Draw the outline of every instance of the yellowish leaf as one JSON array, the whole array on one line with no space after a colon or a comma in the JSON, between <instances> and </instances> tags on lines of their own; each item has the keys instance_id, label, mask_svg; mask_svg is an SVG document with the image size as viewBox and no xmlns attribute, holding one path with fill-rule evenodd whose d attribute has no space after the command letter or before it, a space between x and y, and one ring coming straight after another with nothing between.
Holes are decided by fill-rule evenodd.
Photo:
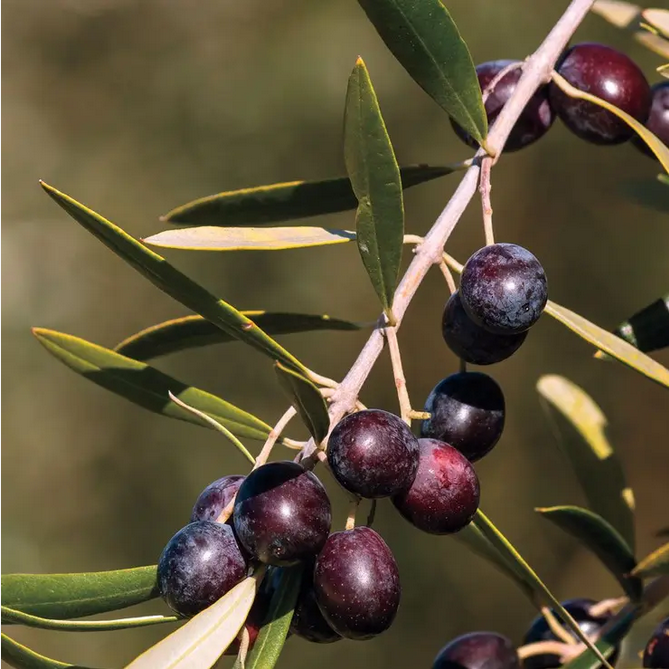
<instances>
[{"instance_id":1,"label":"yellowish leaf","mask_svg":"<svg viewBox=\"0 0 669 669\"><path fill-rule=\"evenodd\" d=\"M596 0L590 11L600 16L617 27L622 28L628 27L639 15L642 8L638 5L620 0Z\"/></svg>"},{"instance_id":2,"label":"yellowish leaf","mask_svg":"<svg viewBox=\"0 0 669 669\"><path fill-rule=\"evenodd\" d=\"M241 582L215 603L194 617L180 628L147 650L128 665L125 669L209 669L233 641L244 623L252 605L256 591L256 578L250 577Z\"/></svg>"},{"instance_id":3,"label":"yellowish leaf","mask_svg":"<svg viewBox=\"0 0 669 669\"><path fill-rule=\"evenodd\" d=\"M345 243L355 239L355 233L351 231L302 226L280 227L233 227L204 226L169 230L158 233L142 240L154 246L177 249L202 251L281 250Z\"/></svg>"},{"instance_id":4,"label":"yellowish leaf","mask_svg":"<svg viewBox=\"0 0 669 669\"><path fill-rule=\"evenodd\" d=\"M628 114L609 103L595 96L580 90L574 87L561 76L554 72L553 75L553 80L564 93L571 97L588 101L601 107L609 111L614 114L630 126L644 141L657 157L660 162L668 173L669 171L669 149L651 132L641 123Z\"/></svg>"},{"instance_id":5,"label":"yellowish leaf","mask_svg":"<svg viewBox=\"0 0 669 669\"><path fill-rule=\"evenodd\" d=\"M663 9L650 8L643 10L642 15L643 20L654 28L664 36L669 38L669 10Z\"/></svg>"}]
</instances>

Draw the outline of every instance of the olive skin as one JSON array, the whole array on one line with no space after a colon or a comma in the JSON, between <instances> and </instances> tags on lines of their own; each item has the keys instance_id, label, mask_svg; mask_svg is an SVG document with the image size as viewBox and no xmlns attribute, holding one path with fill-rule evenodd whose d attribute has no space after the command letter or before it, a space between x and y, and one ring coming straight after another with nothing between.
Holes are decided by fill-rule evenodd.
<instances>
[{"instance_id":1,"label":"olive skin","mask_svg":"<svg viewBox=\"0 0 669 669\"><path fill-rule=\"evenodd\" d=\"M344 638L359 640L369 639L380 634L389 628L394 620L400 603L401 591L398 568L391 551L381 537L369 527L357 527L350 530L333 533L317 558L314 573L314 590L319 608L331 628Z\"/></svg>"}]
</instances>

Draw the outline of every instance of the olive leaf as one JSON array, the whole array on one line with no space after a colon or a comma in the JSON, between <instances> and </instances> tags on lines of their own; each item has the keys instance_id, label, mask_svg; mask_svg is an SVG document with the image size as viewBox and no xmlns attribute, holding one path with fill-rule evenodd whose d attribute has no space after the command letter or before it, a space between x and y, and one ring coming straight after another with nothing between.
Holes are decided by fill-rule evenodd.
<instances>
[{"instance_id":1,"label":"olive leaf","mask_svg":"<svg viewBox=\"0 0 669 669\"><path fill-rule=\"evenodd\" d=\"M537 381L537 388L561 448L569 460L585 494L590 508L614 527L632 549L635 544L634 505L633 494L627 483L622 463L605 433L607 422L605 415L593 399L578 386L566 378L556 375L544 375Z\"/></svg>"},{"instance_id":2,"label":"olive leaf","mask_svg":"<svg viewBox=\"0 0 669 669\"><path fill-rule=\"evenodd\" d=\"M348 82L344 123L344 151L346 167L358 204L356 219L357 243L363 262L377 294L391 322L395 319L391 315L392 300L398 279L403 246L404 230L404 214L401 182L399 170L391 142L382 117L377 98L364 62L359 57Z\"/></svg>"},{"instance_id":3,"label":"olive leaf","mask_svg":"<svg viewBox=\"0 0 669 669\"><path fill-rule=\"evenodd\" d=\"M604 100L574 87L561 76L554 72L552 76L554 82L564 93L570 97L585 100L603 108L614 114L632 128L636 133L646 144L656 156L666 171L669 172L669 149L649 130L641 123L625 112Z\"/></svg>"},{"instance_id":4,"label":"olive leaf","mask_svg":"<svg viewBox=\"0 0 669 669\"><path fill-rule=\"evenodd\" d=\"M634 622L638 616L638 611L637 607L630 607L617 616L614 623L610 626L606 625L603 633L600 639L595 644L596 649L607 659L611 657L630 630ZM601 669L601 660L587 647L580 655L566 664L562 665L562 669Z\"/></svg>"},{"instance_id":5,"label":"olive leaf","mask_svg":"<svg viewBox=\"0 0 669 669\"><path fill-rule=\"evenodd\" d=\"M669 574L669 542L662 546L651 553L638 563L636 567L632 570L631 574L640 578L648 578L665 574Z\"/></svg>"},{"instance_id":6,"label":"olive leaf","mask_svg":"<svg viewBox=\"0 0 669 669\"><path fill-rule=\"evenodd\" d=\"M156 565L111 571L56 574L5 574L1 576L2 598L3 605L24 613L42 617L55 619L74 618L112 611L128 607L157 597Z\"/></svg>"},{"instance_id":7,"label":"olive leaf","mask_svg":"<svg viewBox=\"0 0 669 669\"><path fill-rule=\"evenodd\" d=\"M153 412L207 427L212 427L191 413L178 406L170 400L169 393L171 392L189 405L208 414L236 435L264 441L271 430L270 426L248 413L212 394L181 382L148 365L77 337L71 335L41 328L34 328L33 333L40 343L55 357L76 372L100 386L133 402Z\"/></svg>"},{"instance_id":8,"label":"olive leaf","mask_svg":"<svg viewBox=\"0 0 669 669\"><path fill-rule=\"evenodd\" d=\"M114 350L128 357L143 361L177 352L208 345L236 341L233 337L200 316L193 315L166 321L147 328L118 343ZM244 311L242 313L270 335L278 335L325 330L352 331L363 329L364 325L348 321L334 318L327 315L317 315L294 313L258 311Z\"/></svg>"},{"instance_id":9,"label":"olive leaf","mask_svg":"<svg viewBox=\"0 0 669 669\"><path fill-rule=\"evenodd\" d=\"M669 10L663 9L649 8L651 9L644 9L641 14L643 21L654 29L665 38L669 38Z\"/></svg>"},{"instance_id":10,"label":"olive leaf","mask_svg":"<svg viewBox=\"0 0 669 669\"><path fill-rule=\"evenodd\" d=\"M622 339L598 326L576 313L554 302L549 299L544 312L557 320L588 342L604 352L652 380L664 386L669 388L669 370Z\"/></svg>"},{"instance_id":11,"label":"olive leaf","mask_svg":"<svg viewBox=\"0 0 669 669\"><path fill-rule=\"evenodd\" d=\"M149 626L160 624L176 622L182 620L177 616L152 615L123 618L111 620L64 620L34 616L2 605L0 608L2 617L2 624L14 624L37 628L61 631L82 632L109 631Z\"/></svg>"},{"instance_id":12,"label":"olive leaf","mask_svg":"<svg viewBox=\"0 0 669 669\"><path fill-rule=\"evenodd\" d=\"M132 267L159 288L191 310L199 314L230 335L241 341L299 371L305 371L304 366L294 357L233 306L216 297L168 263L165 259L112 223L65 194L42 182L42 187L52 199L80 224Z\"/></svg>"},{"instance_id":13,"label":"olive leaf","mask_svg":"<svg viewBox=\"0 0 669 669\"><path fill-rule=\"evenodd\" d=\"M612 669L599 650L595 648L593 644L574 619L566 610L506 537L479 508L472 522L479 528L482 533L508 560L513 561L522 569L528 581L537 595L537 604L543 602L552 607L563 622L569 627L576 637L595 653L608 669Z\"/></svg>"},{"instance_id":14,"label":"olive leaf","mask_svg":"<svg viewBox=\"0 0 669 669\"><path fill-rule=\"evenodd\" d=\"M612 24L619 28L627 28L633 23L637 23L642 8L638 5L620 0L596 0L591 9L592 12L602 17Z\"/></svg>"},{"instance_id":15,"label":"olive leaf","mask_svg":"<svg viewBox=\"0 0 669 669\"><path fill-rule=\"evenodd\" d=\"M160 219L163 221L176 224L219 226L262 225L355 209L358 203L347 176L317 181L293 181L223 192L195 200L174 209ZM468 167L464 162L450 166L411 165L400 168L403 189L436 179Z\"/></svg>"},{"instance_id":16,"label":"olive leaf","mask_svg":"<svg viewBox=\"0 0 669 669\"><path fill-rule=\"evenodd\" d=\"M223 597L143 653L129 664L125 669L209 669L234 640L242 627L252 606L256 591L256 578L248 577L238 584Z\"/></svg>"},{"instance_id":17,"label":"olive leaf","mask_svg":"<svg viewBox=\"0 0 669 669\"><path fill-rule=\"evenodd\" d=\"M25 646L19 643L2 632L1 639L2 661L17 669L91 669L79 665L75 665L54 660L39 654Z\"/></svg>"},{"instance_id":18,"label":"olive leaf","mask_svg":"<svg viewBox=\"0 0 669 669\"><path fill-rule=\"evenodd\" d=\"M436 103L479 143L483 143L487 133L487 118L483 105L481 91L471 55L456 25L445 6L438 0L358 0L361 6L388 48L410 75Z\"/></svg>"},{"instance_id":19,"label":"olive leaf","mask_svg":"<svg viewBox=\"0 0 669 669\"><path fill-rule=\"evenodd\" d=\"M628 576L637 564L634 555L629 545L621 535L605 519L589 510L574 506L557 506L548 508L536 508L537 512L577 539L581 543L594 553L618 581L628 596L633 600L638 600L642 592L642 584L640 579Z\"/></svg>"},{"instance_id":20,"label":"olive leaf","mask_svg":"<svg viewBox=\"0 0 669 669\"><path fill-rule=\"evenodd\" d=\"M159 247L195 251L271 251L313 247L346 243L355 239L355 233L345 230L301 226L289 227L247 227L243 228L235 227L202 226L167 230L143 239L145 243Z\"/></svg>"},{"instance_id":21,"label":"olive leaf","mask_svg":"<svg viewBox=\"0 0 669 669\"><path fill-rule=\"evenodd\" d=\"M255 643L246 660L245 669L272 669L276 664L287 637L300 589L303 567L283 568L278 586L272 597L266 621L259 633Z\"/></svg>"},{"instance_id":22,"label":"olive leaf","mask_svg":"<svg viewBox=\"0 0 669 669\"><path fill-rule=\"evenodd\" d=\"M652 352L669 346L669 293L630 316L614 330L615 334L636 348L644 352Z\"/></svg>"}]
</instances>

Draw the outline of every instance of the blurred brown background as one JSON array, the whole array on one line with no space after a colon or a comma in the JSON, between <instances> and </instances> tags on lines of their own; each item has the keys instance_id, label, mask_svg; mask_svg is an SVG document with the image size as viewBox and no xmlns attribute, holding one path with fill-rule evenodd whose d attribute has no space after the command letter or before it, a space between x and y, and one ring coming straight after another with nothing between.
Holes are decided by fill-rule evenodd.
<instances>
[{"instance_id":1,"label":"blurred brown background","mask_svg":"<svg viewBox=\"0 0 669 669\"><path fill-rule=\"evenodd\" d=\"M186 311L145 281L80 228L40 191L36 181L41 177L141 237L162 229L157 217L182 202L223 190L287 180L343 175L341 129L346 80L358 53L366 59L400 163L442 164L466 158L471 152L454 137L445 114L416 86L386 50L356 2L185 0L5 0L3 7L3 177L3 572L96 571L155 563L167 539L187 521L195 497L206 484L225 473L244 473L245 461L217 434L151 414L85 381L51 358L30 335L30 326L53 327L110 347L134 331ZM504 388L508 407L507 429L495 452L478 465L484 507L561 598L617 596L619 588L592 557L533 513L533 506L584 501L539 408L534 386L541 373L564 373L592 394L610 419L609 437L619 450L637 497L639 555L659 545L653 531L668 524L667 392L619 364L593 361L591 348L555 322L545 317L516 357L489 370ZM496 237L528 246L545 264L552 297L607 328L667 291L669 235L665 206L645 207L628 194L635 181L652 180L659 167L630 146L599 148L579 142L558 123L540 144L503 159L493 174ZM403 604L393 631L373 641L318 647L294 638L286 646L282 667L428 667L439 648L453 635L477 629L495 629L519 641L534 612L513 585L454 541L415 532L383 502L377 526L396 553L403 579ZM379 310L354 245L266 254L165 254L175 264L238 307L320 312L359 321L374 320ZM218 394L274 423L287 406L267 359L236 343L159 359L159 368ZM477 61L523 57L536 48L568 2L451 0L448 4ZM401 332L409 390L417 406L439 379L457 370L457 362L441 341L439 322L447 291L437 270L421 288ZM100 667L119 668L167 631L166 627L95 634L71 634L15 629L16 638L57 659ZM285 337L281 341L313 369L341 379L365 340L365 333L316 333ZM459 181L455 175L407 192L407 231L425 233ZM660 60L596 17L590 17L576 38L605 42L626 50L654 80ZM479 205L474 202L454 234L448 250L462 261L484 242ZM396 400L385 357L363 391L365 404L396 410ZM345 228L354 225L352 212L307 222ZM346 508L328 481L338 506L334 525L343 526ZM657 616L639 626L637 643L646 637ZM632 647L621 666L639 666ZM140 611L164 611L162 601L154 601ZM667 352L655 356L668 365Z\"/></svg>"}]
</instances>

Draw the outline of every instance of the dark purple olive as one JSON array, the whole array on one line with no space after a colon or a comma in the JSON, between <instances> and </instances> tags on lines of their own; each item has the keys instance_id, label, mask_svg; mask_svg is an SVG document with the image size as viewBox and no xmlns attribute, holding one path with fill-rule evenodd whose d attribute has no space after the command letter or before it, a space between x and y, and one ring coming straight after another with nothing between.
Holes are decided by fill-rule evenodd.
<instances>
[{"instance_id":1,"label":"dark purple olive","mask_svg":"<svg viewBox=\"0 0 669 669\"><path fill-rule=\"evenodd\" d=\"M160 593L170 608L180 615L190 617L203 610L218 600L246 576L247 563L230 526L210 521L198 521L184 527L172 537L162 552L158 566L158 582Z\"/></svg>"},{"instance_id":2,"label":"dark purple olive","mask_svg":"<svg viewBox=\"0 0 669 669\"><path fill-rule=\"evenodd\" d=\"M455 638L442 648L433 663L432 669L520 669L520 661L514 645L507 637L493 632L473 632Z\"/></svg>"},{"instance_id":3,"label":"dark purple olive","mask_svg":"<svg viewBox=\"0 0 669 669\"><path fill-rule=\"evenodd\" d=\"M391 551L381 537L369 527L357 527L353 529L334 533L328 539L317 559L314 574L314 589L319 608L328 624L343 637L358 640L369 639L387 630L394 620L399 606L401 591L398 568Z\"/></svg>"},{"instance_id":4,"label":"dark purple olive","mask_svg":"<svg viewBox=\"0 0 669 669\"><path fill-rule=\"evenodd\" d=\"M253 556L262 562L278 566L290 566L314 556L321 550L329 533L331 521L331 505L325 489L316 476L299 464L288 461L279 461L266 464L251 472L246 478L239 489L234 507L233 519L235 531L243 547Z\"/></svg>"},{"instance_id":5,"label":"dark purple olive","mask_svg":"<svg viewBox=\"0 0 669 669\"><path fill-rule=\"evenodd\" d=\"M457 532L469 523L478 509L480 495L478 478L472 464L454 447L434 439L419 439L420 454L418 470L412 486L392 498L392 502L402 516L417 528L432 534L445 534Z\"/></svg>"},{"instance_id":6,"label":"dark purple olive","mask_svg":"<svg viewBox=\"0 0 669 669\"><path fill-rule=\"evenodd\" d=\"M349 491L366 498L377 498L389 496L409 486L414 478L418 462L418 449L417 440L407 425L398 417L386 411L372 409L362 411L346 416L334 427L328 441L327 456L332 473L340 484Z\"/></svg>"}]
</instances>

